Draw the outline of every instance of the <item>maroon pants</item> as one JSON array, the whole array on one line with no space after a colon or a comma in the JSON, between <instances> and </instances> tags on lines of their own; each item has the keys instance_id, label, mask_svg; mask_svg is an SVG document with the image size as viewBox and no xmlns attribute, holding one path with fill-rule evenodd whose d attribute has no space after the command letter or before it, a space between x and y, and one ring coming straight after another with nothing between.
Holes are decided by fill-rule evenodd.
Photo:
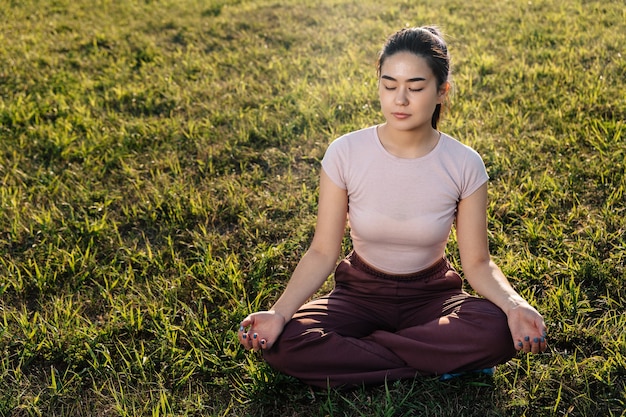
<instances>
[{"instance_id":1,"label":"maroon pants","mask_svg":"<svg viewBox=\"0 0 626 417\"><path fill-rule=\"evenodd\" d=\"M516 354L505 314L499 308L487 300L470 295L463 291L461 278L445 258L428 269L409 276L386 275L370 268L353 252L337 266L335 273L335 288L329 295L305 304L287 324L278 340L272 348L263 352L264 359L275 369L299 379L308 384L321 387L354 386L364 384L377 384L393 380L487 368L510 360Z\"/></svg>"}]
</instances>

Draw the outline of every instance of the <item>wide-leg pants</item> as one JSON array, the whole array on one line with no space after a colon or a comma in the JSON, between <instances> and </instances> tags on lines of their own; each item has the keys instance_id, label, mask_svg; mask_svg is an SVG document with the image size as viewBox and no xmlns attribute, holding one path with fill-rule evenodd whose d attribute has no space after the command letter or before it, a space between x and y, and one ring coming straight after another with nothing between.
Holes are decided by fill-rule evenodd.
<instances>
[{"instance_id":1,"label":"wide-leg pants","mask_svg":"<svg viewBox=\"0 0 626 417\"><path fill-rule=\"evenodd\" d=\"M347 387L365 384L378 384L398 379L413 378L418 375L429 376L488 368L507 361L516 353L505 315L500 309L488 300L470 295L462 290L462 279L445 258L423 271L409 275L388 275L370 268L353 252L340 262L335 271L335 287L330 294L303 305L286 325L281 335L272 348L263 352L264 359L275 369L317 387Z\"/></svg>"}]
</instances>

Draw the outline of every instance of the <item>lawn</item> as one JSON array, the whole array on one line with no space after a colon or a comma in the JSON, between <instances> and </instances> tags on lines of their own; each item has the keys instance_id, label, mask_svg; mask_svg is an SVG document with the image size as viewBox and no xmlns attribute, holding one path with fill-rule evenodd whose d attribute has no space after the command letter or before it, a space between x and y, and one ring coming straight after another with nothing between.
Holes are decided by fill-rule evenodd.
<instances>
[{"instance_id":1,"label":"lawn","mask_svg":"<svg viewBox=\"0 0 626 417\"><path fill-rule=\"evenodd\" d=\"M622 0L502 0L379 1L369 0L6 0L0 7L0 416L626 416L626 6ZM275 373L254 353L243 350L235 339L239 320L276 300L311 239L315 222L319 165L327 144L343 133L382 122L377 101L375 59L385 37L405 25L438 24L447 35L454 64L454 92L441 129L481 152L490 175L489 236L492 255L520 293L543 313L549 329L549 351L540 355L520 355L497 369L494 378L471 376L446 382L425 378L350 391L312 391L294 379ZM448 247L449 258L458 265L454 235ZM332 287L331 276L320 293Z\"/></svg>"}]
</instances>

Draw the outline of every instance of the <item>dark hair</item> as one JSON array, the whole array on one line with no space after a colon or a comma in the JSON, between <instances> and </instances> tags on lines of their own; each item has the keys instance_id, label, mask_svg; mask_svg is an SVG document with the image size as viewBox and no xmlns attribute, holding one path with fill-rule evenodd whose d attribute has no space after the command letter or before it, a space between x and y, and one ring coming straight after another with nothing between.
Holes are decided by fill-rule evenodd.
<instances>
[{"instance_id":1,"label":"dark hair","mask_svg":"<svg viewBox=\"0 0 626 417\"><path fill-rule=\"evenodd\" d=\"M439 89L449 80L450 74L450 58L446 44L439 29L433 26L422 26L424 27L405 28L400 30L389 37L385 43L379 55L377 63L377 75L380 77L383 64L386 58L399 52L410 52L425 58L437 80L437 88ZM432 116L432 127L436 129L442 112L442 105L438 104Z\"/></svg>"}]
</instances>

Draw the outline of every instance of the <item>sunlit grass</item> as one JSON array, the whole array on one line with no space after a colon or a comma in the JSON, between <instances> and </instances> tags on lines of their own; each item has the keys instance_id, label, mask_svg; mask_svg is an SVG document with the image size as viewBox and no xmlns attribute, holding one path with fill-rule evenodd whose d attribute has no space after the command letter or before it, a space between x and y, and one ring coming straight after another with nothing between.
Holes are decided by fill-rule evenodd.
<instances>
[{"instance_id":1,"label":"sunlit grass","mask_svg":"<svg viewBox=\"0 0 626 417\"><path fill-rule=\"evenodd\" d=\"M23 1L0 4L0 194L0 416L217 416L268 415L393 416L410 415L451 416L626 415L625 230L626 101L626 9L622 2L486 1L405 2L341 1L190 1ZM480 151L491 177L489 213L491 252L518 290L545 314L551 345L546 355L520 356L498 369L493 379L467 377L446 383L424 378L347 392L312 391L293 379L273 372L258 355L243 351L234 336L239 322L248 312L267 307L277 298L314 233L318 165L329 142L342 133L382 121L376 96L375 58L386 36L402 26L437 23L447 32L454 61L454 93L442 129ZM450 259L459 264L454 239L449 246Z\"/></svg>"}]
</instances>

